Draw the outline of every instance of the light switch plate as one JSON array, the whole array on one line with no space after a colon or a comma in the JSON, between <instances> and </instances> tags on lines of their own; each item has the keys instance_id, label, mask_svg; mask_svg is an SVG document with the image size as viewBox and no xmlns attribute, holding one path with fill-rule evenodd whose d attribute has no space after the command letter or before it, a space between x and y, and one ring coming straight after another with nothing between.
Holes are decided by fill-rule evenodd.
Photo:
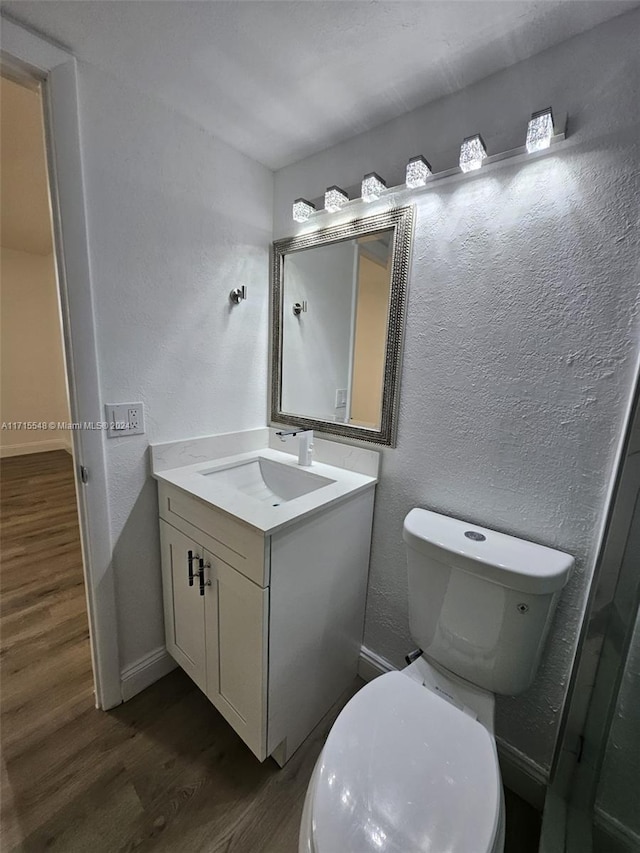
<instances>
[{"instance_id":1,"label":"light switch plate","mask_svg":"<svg viewBox=\"0 0 640 853\"><path fill-rule=\"evenodd\" d=\"M114 404L105 404L105 416L108 424L107 435L110 438L125 437L135 435L144 434L145 430L144 425L144 408L142 402L132 402L134 403Z\"/></svg>"}]
</instances>

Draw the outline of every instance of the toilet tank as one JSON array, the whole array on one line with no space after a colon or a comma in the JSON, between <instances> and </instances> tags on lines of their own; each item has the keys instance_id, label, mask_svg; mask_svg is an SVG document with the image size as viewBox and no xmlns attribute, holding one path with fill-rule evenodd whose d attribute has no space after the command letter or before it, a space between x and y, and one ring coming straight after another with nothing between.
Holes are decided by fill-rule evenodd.
<instances>
[{"instance_id":1,"label":"toilet tank","mask_svg":"<svg viewBox=\"0 0 640 853\"><path fill-rule=\"evenodd\" d=\"M413 639L427 657L468 681L494 693L514 695L527 689L534 678L559 594L573 567L574 559L568 554L423 509L412 509L405 519L403 537L407 547L410 628Z\"/></svg>"}]
</instances>

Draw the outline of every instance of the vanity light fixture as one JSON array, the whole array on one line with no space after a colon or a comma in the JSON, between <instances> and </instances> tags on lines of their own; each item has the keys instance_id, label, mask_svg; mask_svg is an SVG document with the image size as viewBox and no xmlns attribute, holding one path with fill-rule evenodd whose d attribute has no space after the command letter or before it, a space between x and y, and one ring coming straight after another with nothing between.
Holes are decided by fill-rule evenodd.
<instances>
[{"instance_id":1,"label":"vanity light fixture","mask_svg":"<svg viewBox=\"0 0 640 853\"><path fill-rule=\"evenodd\" d=\"M459 162L460 169L465 173L480 168L483 160L487 157L486 147L481 136L478 134L473 136L465 138L461 146Z\"/></svg>"},{"instance_id":2,"label":"vanity light fixture","mask_svg":"<svg viewBox=\"0 0 640 853\"><path fill-rule=\"evenodd\" d=\"M361 186L361 197L364 202L372 202L380 198L383 191L387 189L386 183L376 172L371 172L364 176Z\"/></svg>"},{"instance_id":3,"label":"vanity light fixture","mask_svg":"<svg viewBox=\"0 0 640 853\"><path fill-rule=\"evenodd\" d=\"M533 113L528 124L526 140L526 148L528 153L532 153L549 147L554 133L554 124L552 110L550 106L549 108Z\"/></svg>"},{"instance_id":4,"label":"vanity light fixture","mask_svg":"<svg viewBox=\"0 0 640 853\"><path fill-rule=\"evenodd\" d=\"M342 209L349 200L348 194L339 187L334 185L328 188L325 193L324 200L324 207L327 212L332 213L337 212Z\"/></svg>"},{"instance_id":5,"label":"vanity light fixture","mask_svg":"<svg viewBox=\"0 0 640 853\"><path fill-rule=\"evenodd\" d=\"M460 146L459 167L447 168L434 174L429 162L421 154L411 158L407 162L404 183L390 188L377 172L366 173L362 181L360 198L354 199L355 202L372 202L391 193L400 193L407 190L429 190L440 185L441 179L459 178L460 170L464 173L480 169L484 164L494 166L516 158L521 158L525 153L542 152L566 138L566 116L562 116L558 125L554 120L552 107L532 113L527 130L526 143L519 147L489 155L481 135L477 134L465 138ZM312 203L303 198L296 199L293 205L293 219L298 222L305 222L309 219L325 213L335 213L343 209L351 200L344 190L335 185L327 188L324 198L324 210L317 210Z\"/></svg>"},{"instance_id":6,"label":"vanity light fixture","mask_svg":"<svg viewBox=\"0 0 640 853\"><path fill-rule=\"evenodd\" d=\"M406 171L406 186L409 188L416 188L425 186L428 177L433 174L430 164L421 154L410 159L407 164Z\"/></svg>"},{"instance_id":7,"label":"vanity light fixture","mask_svg":"<svg viewBox=\"0 0 640 853\"><path fill-rule=\"evenodd\" d=\"M307 221L316 210L315 205L303 198L298 198L293 202L292 212L293 220L301 223Z\"/></svg>"}]
</instances>

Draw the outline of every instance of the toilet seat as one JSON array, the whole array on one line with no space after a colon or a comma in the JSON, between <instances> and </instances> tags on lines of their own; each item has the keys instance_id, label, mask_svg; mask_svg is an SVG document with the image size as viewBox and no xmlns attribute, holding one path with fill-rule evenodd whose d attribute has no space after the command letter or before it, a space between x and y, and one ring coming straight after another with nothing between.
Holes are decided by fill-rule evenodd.
<instances>
[{"instance_id":1,"label":"toilet seat","mask_svg":"<svg viewBox=\"0 0 640 853\"><path fill-rule=\"evenodd\" d=\"M434 853L493 853L501 848L502 790L494 738L475 718L399 672L391 672L369 683L345 706L329 734L309 788L305 809L308 841L301 840L300 849L323 853Z\"/></svg>"}]
</instances>

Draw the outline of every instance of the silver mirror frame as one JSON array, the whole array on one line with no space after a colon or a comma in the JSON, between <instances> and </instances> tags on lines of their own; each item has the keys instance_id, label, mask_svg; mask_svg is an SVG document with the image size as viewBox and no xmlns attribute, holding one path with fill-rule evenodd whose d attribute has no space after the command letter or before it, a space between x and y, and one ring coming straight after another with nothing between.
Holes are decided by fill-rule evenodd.
<instances>
[{"instance_id":1,"label":"silver mirror frame","mask_svg":"<svg viewBox=\"0 0 640 853\"><path fill-rule=\"evenodd\" d=\"M414 219L414 206L405 206L299 236L274 241L272 248L271 308L272 312L271 334L271 400L270 411L272 424L289 424L330 434L392 447L396 445L397 424L409 271ZM393 228L393 250L381 420L379 430L343 423L313 419L281 411L280 404L282 391L283 285L284 260L287 255L309 248L352 239Z\"/></svg>"}]
</instances>

